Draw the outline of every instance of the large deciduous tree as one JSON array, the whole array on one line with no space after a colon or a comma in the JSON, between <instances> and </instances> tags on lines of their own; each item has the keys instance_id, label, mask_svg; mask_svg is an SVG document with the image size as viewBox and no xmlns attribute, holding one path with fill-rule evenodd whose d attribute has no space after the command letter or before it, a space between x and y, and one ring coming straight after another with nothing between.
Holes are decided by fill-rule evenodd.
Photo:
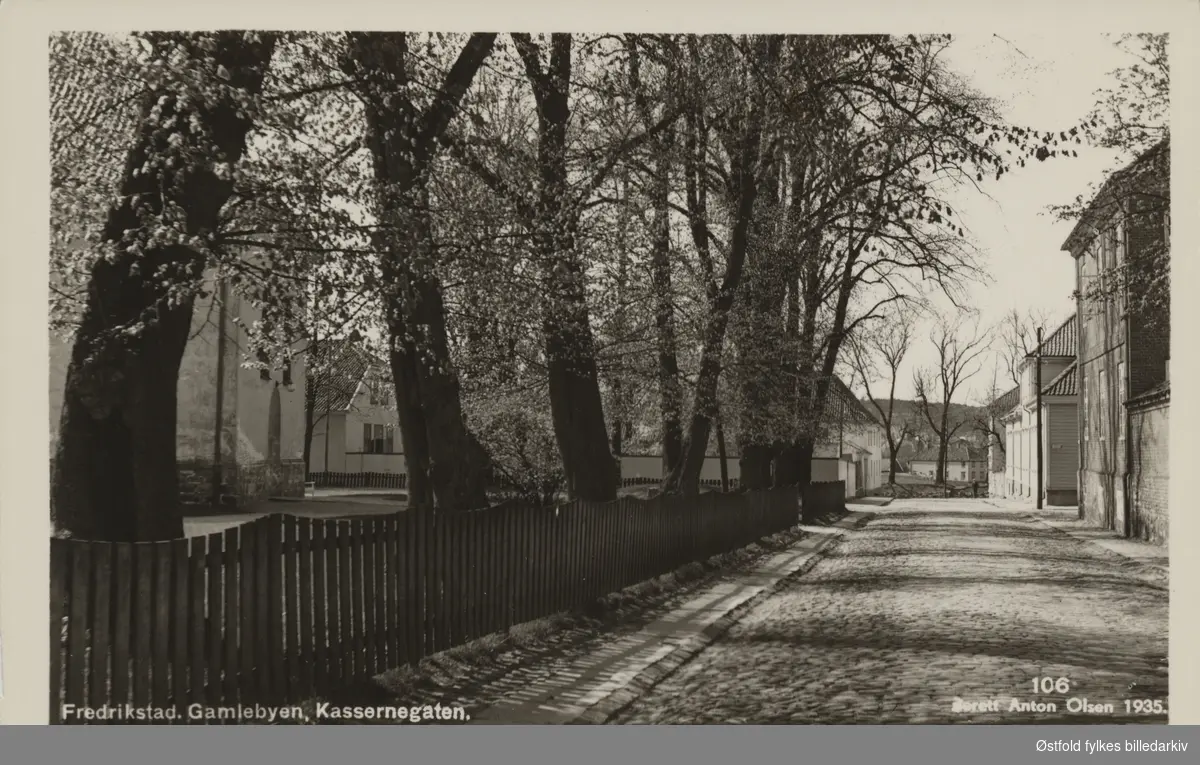
<instances>
[{"instance_id":1,"label":"large deciduous tree","mask_svg":"<svg viewBox=\"0 0 1200 765\"><path fill-rule=\"evenodd\" d=\"M60 532L83 538L128 541L158 540L183 536L176 461L177 377L192 322L193 307L205 270L216 259L213 250L223 208L233 192L233 173L245 150L259 93L276 44L277 35L248 32L143 35L143 67L128 59L112 76L144 75L137 129L115 187L116 193L95 236L86 268L86 296L74 333L52 481L52 519ZM70 217L56 220L56 231L70 235Z\"/></svg>"},{"instance_id":2,"label":"large deciduous tree","mask_svg":"<svg viewBox=\"0 0 1200 765\"><path fill-rule=\"evenodd\" d=\"M709 92L693 91L688 119L687 171L691 176L688 199L693 232L711 288L693 400L679 460L669 470L664 480L665 492L692 494L698 492L699 479L718 408L717 396L726 331L750 247L756 202L766 168L763 147L777 103L773 97L783 38L769 35L732 39L721 38L705 42L710 57L706 66L729 66L726 76ZM706 198L701 197L697 187L708 184L708 164L712 155L723 156L721 202L728 213L728 239L725 248L725 268L719 283L712 282L711 231ZM694 77L712 76L713 70L700 72L700 41L689 38L689 57Z\"/></svg>"},{"instance_id":3,"label":"large deciduous tree","mask_svg":"<svg viewBox=\"0 0 1200 765\"><path fill-rule=\"evenodd\" d=\"M381 254L379 284L390 342L389 349L412 505L464 510L486 504L489 472L486 453L467 427L462 409L459 380L450 359L443 290L437 271L429 187L433 163L458 106L492 48L496 34L472 34L426 105L414 96L417 86L412 77L408 33L350 33L344 66L364 104L366 144L370 152L376 191L372 207L380 225L372 239Z\"/></svg>"}]
</instances>

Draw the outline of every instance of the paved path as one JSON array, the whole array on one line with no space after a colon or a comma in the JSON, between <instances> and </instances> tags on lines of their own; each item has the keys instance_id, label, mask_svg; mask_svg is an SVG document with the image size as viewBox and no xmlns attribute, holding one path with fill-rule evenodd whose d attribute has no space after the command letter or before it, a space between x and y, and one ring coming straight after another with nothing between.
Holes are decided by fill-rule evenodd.
<instances>
[{"instance_id":1,"label":"paved path","mask_svg":"<svg viewBox=\"0 0 1200 765\"><path fill-rule=\"evenodd\" d=\"M868 516L855 512L832 526L804 526L807 535L791 547L719 578L639 630L605 636L584 653L564 653L549 660L522 667L483 689L478 699L483 702L471 712L473 722L486 724L601 723L642 694L652 684L690 660L736 619L737 614L785 580L815 563L824 549Z\"/></svg>"},{"instance_id":2,"label":"paved path","mask_svg":"<svg viewBox=\"0 0 1200 765\"><path fill-rule=\"evenodd\" d=\"M1165 722L1166 715L1126 715L1125 700L1150 699L1166 704L1167 611L1166 573L1032 519L1026 511L998 508L982 500L903 500L882 509L863 529L851 532L814 567L750 609L727 633L625 710L614 722L692 724L737 723L928 723ZM1068 678L1071 691L1035 697L1032 684L1035 677ZM1071 697L1115 705L1112 714L1071 713L1066 702ZM1057 711L1009 711L1012 698L1024 702L1055 702ZM954 711L954 699L999 704L999 710Z\"/></svg>"}]
</instances>

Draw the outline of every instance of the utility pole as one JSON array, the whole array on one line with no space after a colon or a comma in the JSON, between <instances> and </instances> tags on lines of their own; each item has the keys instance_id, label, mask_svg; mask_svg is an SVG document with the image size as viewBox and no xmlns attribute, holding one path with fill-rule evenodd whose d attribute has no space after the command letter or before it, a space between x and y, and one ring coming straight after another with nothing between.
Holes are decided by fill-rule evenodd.
<instances>
[{"instance_id":1,"label":"utility pole","mask_svg":"<svg viewBox=\"0 0 1200 765\"><path fill-rule=\"evenodd\" d=\"M1043 468L1043 425L1042 402L1042 350L1043 328L1039 326L1037 330L1036 368L1035 373L1036 399L1037 461L1037 502L1036 506L1038 510L1043 509L1043 487L1044 483Z\"/></svg>"}]
</instances>

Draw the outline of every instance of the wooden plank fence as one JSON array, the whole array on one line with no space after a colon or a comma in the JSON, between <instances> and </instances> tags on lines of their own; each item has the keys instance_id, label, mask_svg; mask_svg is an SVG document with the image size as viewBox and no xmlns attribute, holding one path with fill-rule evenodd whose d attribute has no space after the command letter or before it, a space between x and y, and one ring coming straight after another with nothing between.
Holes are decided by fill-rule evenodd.
<instances>
[{"instance_id":1,"label":"wooden plank fence","mask_svg":"<svg viewBox=\"0 0 1200 765\"><path fill-rule=\"evenodd\" d=\"M797 524L799 503L795 487L734 494L706 493L693 497L624 498L610 503L577 502L551 509L513 503L471 512L446 514L415 510L365 518L326 520L275 514L205 537L149 543L117 543L51 539L51 721L63 723L63 706L126 705L177 709L185 722L188 705L280 704L308 699L514 625L582 605L604 595L693 562L741 547Z\"/></svg>"}]
</instances>

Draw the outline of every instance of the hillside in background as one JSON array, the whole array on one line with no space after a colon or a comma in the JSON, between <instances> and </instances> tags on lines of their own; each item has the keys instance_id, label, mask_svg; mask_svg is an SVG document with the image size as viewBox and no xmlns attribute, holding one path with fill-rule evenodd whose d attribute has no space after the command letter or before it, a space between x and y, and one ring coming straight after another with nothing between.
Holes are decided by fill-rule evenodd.
<instances>
[{"instance_id":1,"label":"hillside in background","mask_svg":"<svg viewBox=\"0 0 1200 765\"><path fill-rule=\"evenodd\" d=\"M901 423L908 421L911 425L910 430L916 437L910 436L905 440L905 444L913 444L914 440L920 441L925 448L937 444L936 436L926 419L918 401L898 399L894 403L893 428L898 431ZM982 445L986 443L985 437L974 428L975 419L983 413L983 407L964 404L952 403L950 407L950 422L965 422L955 433L955 437L969 439ZM862 402L879 420L878 412L868 399ZM886 410L887 405L886 400L881 399L877 402ZM934 414L936 418L940 412L940 406L935 405Z\"/></svg>"}]
</instances>

